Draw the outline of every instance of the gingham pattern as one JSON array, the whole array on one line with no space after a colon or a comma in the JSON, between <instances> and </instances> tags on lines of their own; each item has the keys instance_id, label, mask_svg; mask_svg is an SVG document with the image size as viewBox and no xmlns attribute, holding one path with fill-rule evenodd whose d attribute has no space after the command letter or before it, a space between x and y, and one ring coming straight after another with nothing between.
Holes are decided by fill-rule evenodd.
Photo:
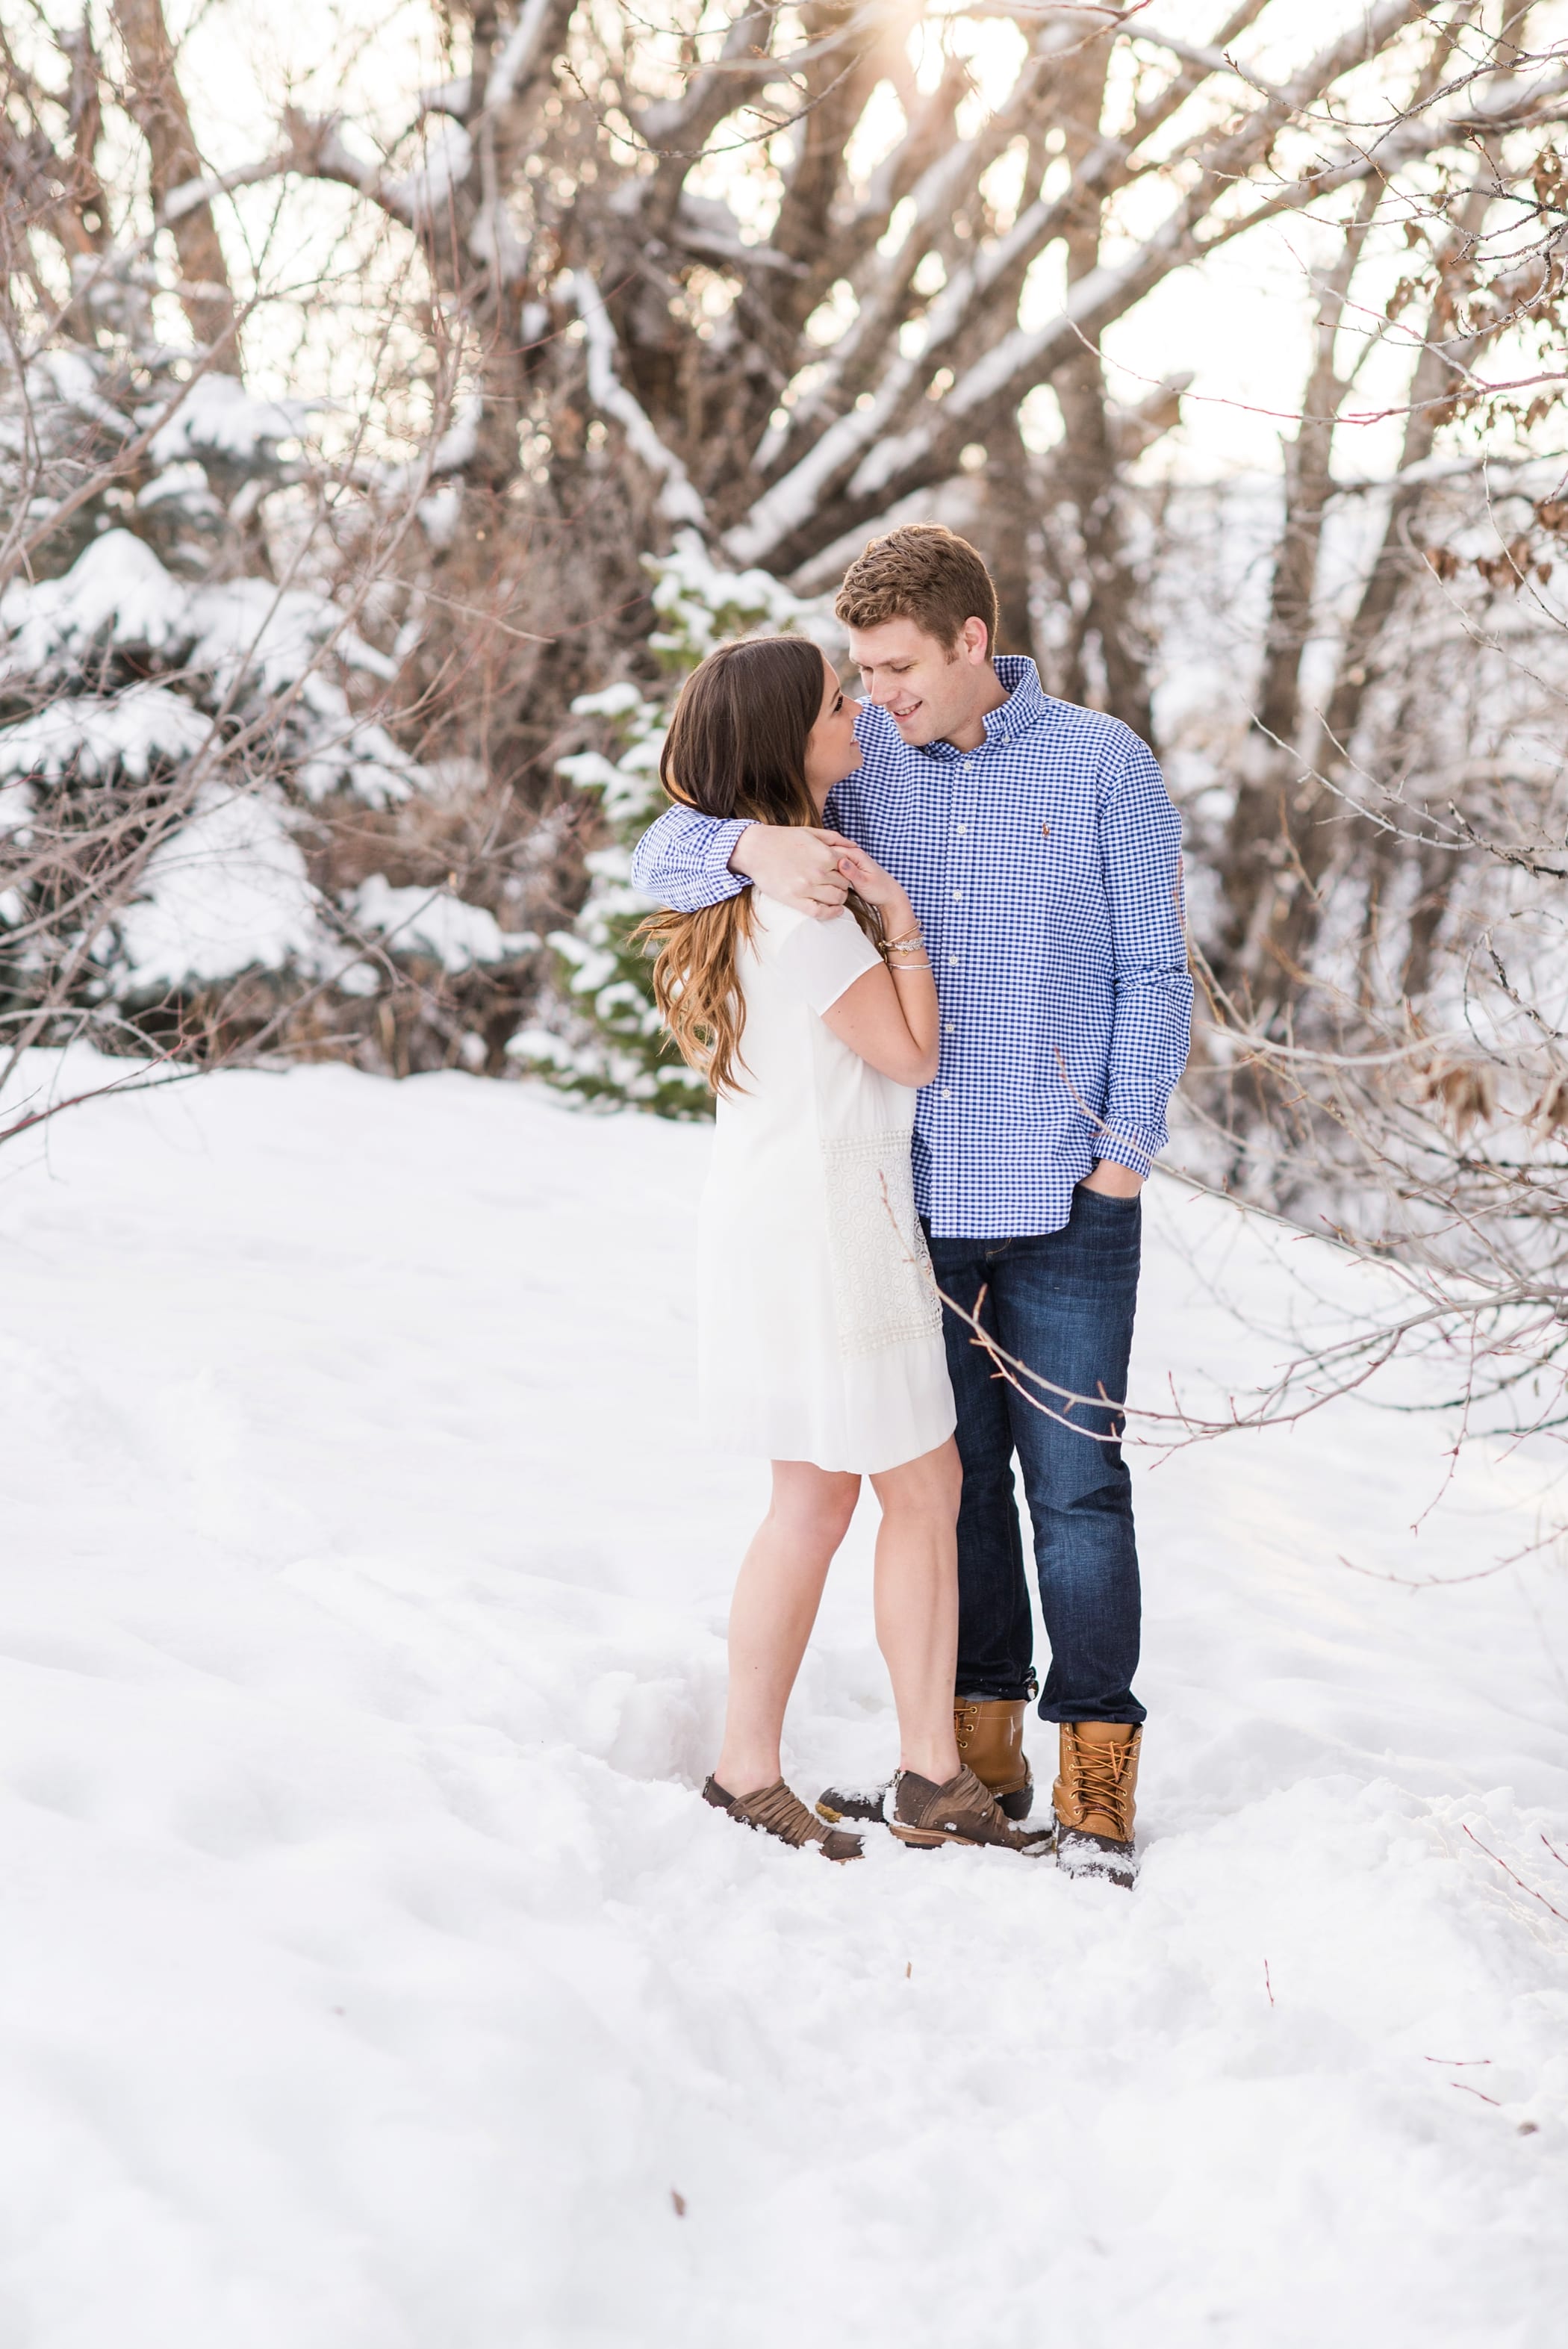
<instances>
[{"instance_id":1,"label":"gingham pattern","mask_svg":"<svg viewBox=\"0 0 1568 2349\"><path fill-rule=\"evenodd\" d=\"M885 714L868 704L856 726L865 762L832 793L826 818L903 882L931 948L943 1011L942 1068L918 1098L913 1150L914 1198L935 1235L989 1237L1042 1235L1067 1224L1074 1185L1103 1156L1144 1173L1166 1139L1165 1107L1188 1055L1191 999L1182 928L1179 820L1150 750L1122 723L1044 695L1032 660L1003 656L995 664L1009 698L985 719L984 746L966 753L944 741L912 750ZM633 872L642 890L685 911L717 902L744 886L727 864L744 825L670 809L638 844Z\"/></svg>"}]
</instances>

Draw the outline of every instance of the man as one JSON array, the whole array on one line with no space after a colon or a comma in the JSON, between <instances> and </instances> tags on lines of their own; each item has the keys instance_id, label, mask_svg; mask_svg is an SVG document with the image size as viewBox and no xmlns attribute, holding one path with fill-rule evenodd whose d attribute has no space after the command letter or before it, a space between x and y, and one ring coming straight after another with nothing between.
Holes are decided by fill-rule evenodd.
<instances>
[{"instance_id":1,"label":"man","mask_svg":"<svg viewBox=\"0 0 1568 2349\"><path fill-rule=\"evenodd\" d=\"M849 570L835 605L870 700L857 727L864 761L828 803L838 832L724 823L675 808L639 843L633 869L642 889L688 911L747 886L828 919L847 895L837 858L846 839L861 846L904 883L927 940L942 1000L942 1067L915 1111L913 1179L940 1289L1050 1388L1010 1383L957 1312L944 1312L965 1482L958 1533L961 1612L954 1719L963 1756L1014 1816L1026 1816L1032 1795L1021 1724L1037 1683L1012 1460L1021 1463L1051 1661L1038 1712L1059 1725L1060 1765L1053 1792L1059 1865L1129 1885L1133 1880L1136 1775L1144 1711L1131 1691L1140 1637L1138 1559L1119 1413L1068 1397L1124 1401L1139 1270L1141 1185L1166 1136L1164 1112L1188 1052L1191 996L1182 935L1179 820L1149 749L1119 721L1044 696L1032 660L995 657L995 589L976 550L944 528L923 524L874 540ZM819 1808L830 1817L882 1817L883 1795L826 1791Z\"/></svg>"}]
</instances>

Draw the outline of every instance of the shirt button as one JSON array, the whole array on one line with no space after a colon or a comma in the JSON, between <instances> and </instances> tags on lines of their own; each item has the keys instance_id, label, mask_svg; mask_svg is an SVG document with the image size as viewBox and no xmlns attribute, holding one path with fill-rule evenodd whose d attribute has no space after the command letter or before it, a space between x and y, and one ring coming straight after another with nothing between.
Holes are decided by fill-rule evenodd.
<instances>
[{"instance_id":1,"label":"shirt button","mask_svg":"<svg viewBox=\"0 0 1568 2349\"><path fill-rule=\"evenodd\" d=\"M951 1035L955 1032L955 1028L954 1023L947 1022L944 1026L945 1032Z\"/></svg>"},{"instance_id":2,"label":"shirt button","mask_svg":"<svg viewBox=\"0 0 1568 2349\"><path fill-rule=\"evenodd\" d=\"M952 892L954 902L960 902L962 897L962 891L956 888Z\"/></svg>"},{"instance_id":3,"label":"shirt button","mask_svg":"<svg viewBox=\"0 0 1568 2349\"><path fill-rule=\"evenodd\" d=\"M956 966L958 961L957 956L949 954L948 962L950 966Z\"/></svg>"},{"instance_id":4,"label":"shirt button","mask_svg":"<svg viewBox=\"0 0 1568 2349\"><path fill-rule=\"evenodd\" d=\"M953 1089L949 1086L944 1086L942 1090L942 1098L946 1099L951 1098Z\"/></svg>"},{"instance_id":5,"label":"shirt button","mask_svg":"<svg viewBox=\"0 0 1568 2349\"><path fill-rule=\"evenodd\" d=\"M956 828L957 832L960 836L964 836L966 833L967 828L965 823L959 823Z\"/></svg>"}]
</instances>

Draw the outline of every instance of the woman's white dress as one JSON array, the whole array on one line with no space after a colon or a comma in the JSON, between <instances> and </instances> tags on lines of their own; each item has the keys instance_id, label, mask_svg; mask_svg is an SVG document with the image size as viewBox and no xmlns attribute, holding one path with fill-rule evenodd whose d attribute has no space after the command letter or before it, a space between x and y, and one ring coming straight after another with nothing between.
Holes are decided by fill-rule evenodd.
<instances>
[{"instance_id":1,"label":"woman's white dress","mask_svg":"<svg viewBox=\"0 0 1568 2349\"><path fill-rule=\"evenodd\" d=\"M880 959L849 912L822 923L753 894L751 941L741 940L737 964L747 1009L738 1091L719 1096L713 1161L700 1206L699 1390L703 1427L721 1448L842 1471L873 1474L918 1457L946 1440L956 1424L934 1280L913 1202L910 1154L914 1093L881 1074L833 1036L820 1015Z\"/></svg>"}]
</instances>

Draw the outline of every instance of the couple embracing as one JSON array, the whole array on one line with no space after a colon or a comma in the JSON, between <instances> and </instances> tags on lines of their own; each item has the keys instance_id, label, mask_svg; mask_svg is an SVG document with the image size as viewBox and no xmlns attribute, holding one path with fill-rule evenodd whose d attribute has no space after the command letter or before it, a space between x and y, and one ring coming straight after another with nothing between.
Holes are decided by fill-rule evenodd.
<instances>
[{"instance_id":1,"label":"couple embracing","mask_svg":"<svg viewBox=\"0 0 1568 2349\"><path fill-rule=\"evenodd\" d=\"M1133 1880L1140 1591L1129 1474L1119 1448L1140 1264L1140 1193L1188 1049L1191 994L1182 936L1179 821L1147 746L1115 719L1046 697L1031 660L995 656L996 595L979 554L944 528L920 525L876 539L849 570L835 606L869 698L851 702L821 651L803 638L744 639L711 654L682 688L660 769L673 804L639 844L636 880L671 911L655 918L657 995L676 1042L717 1093L715 1152L701 1209L700 1387L703 1425L718 1444L772 1462L772 1503L743 1560L732 1604L725 1742L704 1795L738 1822L841 1861L862 1851L853 1824L884 1823L905 1844L992 1846L1128 1885ZM824 1791L813 1815L782 1780L779 1743L787 1702L863 1475L879 1497L874 1620L896 1702L901 1753L888 1785ZM1022 1721L1037 1688L1014 1470L1023 1470L1050 1663L1038 1709L1061 1740L1050 1819L1035 1824Z\"/></svg>"}]
</instances>

